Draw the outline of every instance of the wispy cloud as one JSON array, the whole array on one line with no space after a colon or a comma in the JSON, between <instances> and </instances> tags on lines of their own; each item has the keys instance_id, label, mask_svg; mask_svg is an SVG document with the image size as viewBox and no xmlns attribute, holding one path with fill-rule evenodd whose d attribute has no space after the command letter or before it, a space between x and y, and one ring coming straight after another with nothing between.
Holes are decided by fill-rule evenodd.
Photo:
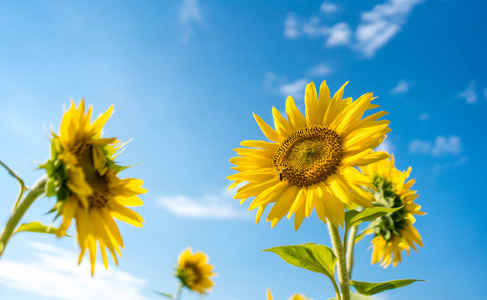
<instances>
[{"instance_id":1,"label":"wispy cloud","mask_svg":"<svg viewBox=\"0 0 487 300\"><path fill-rule=\"evenodd\" d=\"M470 104L474 104L478 102L478 96L475 90L476 90L476 84L475 80L472 80L466 90L458 94L457 97L465 99L466 103Z\"/></svg>"},{"instance_id":2,"label":"wispy cloud","mask_svg":"<svg viewBox=\"0 0 487 300\"><path fill-rule=\"evenodd\" d=\"M351 43L352 30L351 30L349 25L345 22L341 22L331 27L328 32L328 37L326 41L326 45L330 47L338 46L343 45L347 45Z\"/></svg>"},{"instance_id":3,"label":"wispy cloud","mask_svg":"<svg viewBox=\"0 0 487 300\"><path fill-rule=\"evenodd\" d=\"M285 97L286 97L290 95L297 99L303 99L304 95L305 88L309 81L307 78L300 78L288 84L284 84L279 87L279 93Z\"/></svg>"},{"instance_id":4,"label":"wispy cloud","mask_svg":"<svg viewBox=\"0 0 487 300\"><path fill-rule=\"evenodd\" d=\"M297 100L304 99L305 86L311 81L308 78L304 77L291 81L283 76L278 76L272 72L267 72L262 84L269 92L274 93L280 94L284 97L291 95ZM332 70L326 70L326 64L316 66L316 69L311 69L309 73L315 71L315 74L320 73L322 74ZM324 76L322 75L315 75L318 76Z\"/></svg>"},{"instance_id":5,"label":"wispy cloud","mask_svg":"<svg viewBox=\"0 0 487 300\"><path fill-rule=\"evenodd\" d=\"M484 94L484 98L487 99L487 88L484 88L483 90Z\"/></svg>"},{"instance_id":6,"label":"wispy cloud","mask_svg":"<svg viewBox=\"0 0 487 300\"><path fill-rule=\"evenodd\" d=\"M423 113L419 116L419 120L424 121L428 120L430 117L431 116L427 113Z\"/></svg>"},{"instance_id":7,"label":"wispy cloud","mask_svg":"<svg viewBox=\"0 0 487 300\"><path fill-rule=\"evenodd\" d=\"M378 49L382 47L393 37L399 32L405 24L409 15L415 6L424 1L422 0L389 0L384 3L376 5L372 10L361 14L361 20L356 30L357 48L364 53L365 56L372 57Z\"/></svg>"},{"instance_id":8,"label":"wispy cloud","mask_svg":"<svg viewBox=\"0 0 487 300\"><path fill-rule=\"evenodd\" d=\"M457 136L451 136L447 137L443 136L438 136L433 143L429 141L414 140L409 146L409 151L412 153L424 154L428 154L433 156L454 155L458 155L462 152L461 139Z\"/></svg>"},{"instance_id":9,"label":"wispy cloud","mask_svg":"<svg viewBox=\"0 0 487 300\"><path fill-rule=\"evenodd\" d=\"M183 32L180 38L181 43L188 43L192 36L194 31L193 27L197 24L202 24L203 20L199 7L198 0L184 0L179 13L179 20L183 27Z\"/></svg>"},{"instance_id":10,"label":"wispy cloud","mask_svg":"<svg viewBox=\"0 0 487 300\"><path fill-rule=\"evenodd\" d=\"M88 299L136 299L143 300L148 299L141 294L141 289L147 285L146 281L135 277L114 267L107 269L97 268L95 277L91 277L89 262L85 261L78 267L76 263L78 257L74 253L43 243L30 243L28 247L32 248L33 257L32 261L22 261L4 260L0 269L0 284L12 288L30 292L37 295L51 299Z\"/></svg>"},{"instance_id":11,"label":"wispy cloud","mask_svg":"<svg viewBox=\"0 0 487 300\"><path fill-rule=\"evenodd\" d=\"M308 75L311 77L315 77L324 76L328 75L332 73L332 71L331 67L327 64L323 62L315 66L309 70Z\"/></svg>"},{"instance_id":12,"label":"wispy cloud","mask_svg":"<svg viewBox=\"0 0 487 300\"><path fill-rule=\"evenodd\" d=\"M293 13L288 13L284 25L284 36L289 39L294 39L298 37L299 35L298 22L295 14Z\"/></svg>"},{"instance_id":13,"label":"wispy cloud","mask_svg":"<svg viewBox=\"0 0 487 300\"><path fill-rule=\"evenodd\" d=\"M338 11L338 6L328 1L326 1L322 3L320 7L320 11L325 13L329 13L330 14L335 12Z\"/></svg>"},{"instance_id":14,"label":"wispy cloud","mask_svg":"<svg viewBox=\"0 0 487 300\"><path fill-rule=\"evenodd\" d=\"M406 23L408 17L414 8L425 0L388 0L383 3L375 5L370 11L362 12L359 23L353 31L348 23L342 22L334 25L324 24L323 18L318 15L302 19L293 13L288 14L284 25L284 37L291 39L296 39L301 36L307 36L311 38L316 38L320 37L325 39L325 45L328 47L343 46L347 45L360 52L366 57L373 57L378 49L386 45L394 36L398 34ZM319 10L333 12L337 10L337 6L328 2L323 2Z\"/></svg>"},{"instance_id":15,"label":"wispy cloud","mask_svg":"<svg viewBox=\"0 0 487 300\"><path fill-rule=\"evenodd\" d=\"M386 152L391 153L395 150L395 146L393 144L390 140L391 139L387 139L379 145L376 149L378 151L382 151Z\"/></svg>"},{"instance_id":16,"label":"wispy cloud","mask_svg":"<svg viewBox=\"0 0 487 300\"><path fill-rule=\"evenodd\" d=\"M215 195L205 195L201 197L192 198L184 195L168 196L160 197L157 202L163 207L167 209L174 214L182 217L197 218L224 219L246 218L250 216L245 209L239 205L239 201L232 198L234 191L229 191L226 188Z\"/></svg>"},{"instance_id":17,"label":"wispy cloud","mask_svg":"<svg viewBox=\"0 0 487 300\"><path fill-rule=\"evenodd\" d=\"M414 82L409 82L405 80L400 80L396 86L392 89L389 92L394 95L407 93L410 89Z\"/></svg>"}]
</instances>

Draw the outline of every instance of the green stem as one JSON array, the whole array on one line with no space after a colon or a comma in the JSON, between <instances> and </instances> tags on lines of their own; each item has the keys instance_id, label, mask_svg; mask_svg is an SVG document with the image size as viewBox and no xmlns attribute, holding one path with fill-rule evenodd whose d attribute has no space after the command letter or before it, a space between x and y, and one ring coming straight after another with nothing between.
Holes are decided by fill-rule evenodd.
<instances>
[{"instance_id":1,"label":"green stem","mask_svg":"<svg viewBox=\"0 0 487 300\"><path fill-rule=\"evenodd\" d=\"M343 248L338 229L329 222L328 221L328 226L335 254L338 260L338 277L340 286L341 294L341 300L350 300L350 284L347 269L345 253Z\"/></svg>"},{"instance_id":2,"label":"green stem","mask_svg":"<svg viewBox=\"0 0 487 300\"><path fill-rule=\"evenodd\" d=\"M176 300L180 300L181 295L182 291L183 285L184 284L180 283L177 290L176 294L174 298Z\"/></svg>"},{"instance_id":3,"label":"green stem","mask_svg":"<svg viewBox=\"0 0 487 300\"><path fill-rule=\"evenodd\" d=\"M37 183L29 192L26 196L18 205L14 207L10 217L2 232L0 236L0 259L10 239L20 220L27 210L37 198L45 193L45 189L47 181L47 178L41 178Z\"/></svg>"},{"instance_id":4,"label":"green stem","mask_svg":"<svg viewBox=\"0 0 487 300\"><path fill-rule=\"evenodd\" d=\"M358 229L358 226L353 226L350 230L350 234L348 240L348 244L346 253L347 263L347 269L350 280L351 280L352 276L352 272L354 261L354 252L355 240Z\"/></svg>"},{"instance_id":5,"label":"green stem","mask_svg":"<svg viewBox=\"0 0 487 300\"><path fill-rule=\"evenodd\" d=\"M337 300L341 300L341 297L339 289L335 281L336 280L332 280L333 285L335 290Z\"/></svg>"},{"instance_id":6,"label":"green stem","mask_svg":"<svg viewBox=\"0 0 487 300\"><path fill-rule=\"evenodd\" d=\"M19 183L21 188L20 192L14 207L16 208L18 205L24 193L27 189L23 180L11 169L4 163L0 160L0 165L4 167L8 172L11 176L18 180Z\"/></svg>"}]
</instances>

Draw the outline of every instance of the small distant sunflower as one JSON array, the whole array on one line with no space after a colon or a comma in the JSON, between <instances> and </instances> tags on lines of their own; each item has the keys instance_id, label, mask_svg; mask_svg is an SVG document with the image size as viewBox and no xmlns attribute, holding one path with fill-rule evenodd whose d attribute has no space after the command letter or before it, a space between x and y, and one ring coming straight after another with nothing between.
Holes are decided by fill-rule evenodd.
<instances>
[{"instance_id":1,"label":"small distant sunflower","mask_svg":"<svg viewBox=\"0 0 487 300\"><path fill-rule=\"evenodd\" d=\"M85 100L81 99L78 109L73 101L70 108L64 115L61 123L59 136L53 133L51 148L52 158L41 167L46 169L49 179L47 196L57 196L57 202L52 211L57 211L57 216L62 216L62 222L56 233L59 237L64 236L74 218L76 223L77 238L81 251L78 259L80 264L87 248L90 254L91 272L93 276L95 267L97 248L96 242L99 243L104 266L108 267L106 248L111 252L114 261L118 264L116 253L121 256L120 247L124 247L122 238L114 218L142 228L144 219L126 206L139 206L144 203L136 196L147 192L142 186L143 180L130 178L121 179L117 177L118 173L126 168L116 164L113 159L117 156L116 152L123 146L116 138L102 138L102 130L113 111L113 106L91 123L92 106L85 115Z\"/></svg>"},{"instance_id":2,"label":"small distant sunflower","mask_svg":"<svg viewBox=\"0 0 487 300\"><path fill-rule=\"evenodd\" d=\"M362 118L366 110L379 107L370 103L373 99L372 93L367 93L354 101L350 98L342 99L345 83L331 99L328 86L324 80L318 96L313 82L306 86L305 97L306 117L298 110L292 96L288 97L286 103L287 121L277 109L273 107L273 113L275 130L255 114L253 115L264 134L271 142L250 140L244 141L240 145L250 148L235 148L238 156L229 161L237 166L232 168L239 172L227 178L235 181L230 188L245 182L234 197L243 203L247 198L256 197L250 205L250 210L258 208L256 220L258 223L268 204L275 203L267 216L267 221L272 221L272 228L287 214L288 220L294 212L295 227L297 231L304 217L309 217L314 208L321 220L326 223L327 218L335 227L343 226L345 205L354 206L372 207L373 197L364 191L361 186L374 188L368 179L354 167L363 166L388 157L386 153L373 153L372 149L378 146L390 130L388 126L389 121L378 119L388 113L383 111Z\"/></svg>"},{"instance_id":3,"label":"small distant sunflower","mask_svg":"<svg viewBox=\"0 0 487 300\"><path fill-rule=\"evenodd\" d=\"M304 295L300 294L295 294L288 299L290 300L313 300L312 298L308 298Z\"/></svg>"},{"instance_id":4,"label":"small distant sunflower","mask_svg":"<svg viewBox=\"0 0 487 300\"><path fill-rule=\"evenodd\" d=\"M179 256L176 276L180 279L182 285L188 288L192 291L195 291L203 295L208 293L214 285L214 283L210 277L217 275L212 272L213 266L209 264L207 255L199 251L198 251L193 254L191 248L186 248Z\"/></svg>"},{"instance_id":5,"label":"small distant sunflower","mask_svg":"<svg viewBox=\"0 0 487 300\"><path fill-rule=\"evenodd\" d=\"M399 171L395 166L393 157L390 159L385 159L361 168L362 172L369 176L370 180L376 188L376 191L370 190L375 197L375 206L394 208L404 206L400 210L377 219L371 222L366 232L369 234L374 234L372 241L373 246L372 261L372 265L381 261L381 266L388 267L392 262L395 267L401 260L401 251L406 250L409 256L410 247L417 251L415 244L423 247L420 234L413 225L417 219L412 215L424 215L426 212L420 211L421 206L413 202L419 195L411 188L415 181L413 178L406 182L411 172L411 167L406 171Z\"/></svg>"},{"instance_id":6,"label":"small distant sunflower","mask_svg":"<svg viewBox=\"0 0 487 300\"><path fill-rule=\"evenodd\" d=\"M291 300L314 300L311 298L306 298L306 296L301 294L294 294L288 299ZM273 300L273 297L272 293L270 289L267 289L267 300Z\"/></svg>"}]
</instances>

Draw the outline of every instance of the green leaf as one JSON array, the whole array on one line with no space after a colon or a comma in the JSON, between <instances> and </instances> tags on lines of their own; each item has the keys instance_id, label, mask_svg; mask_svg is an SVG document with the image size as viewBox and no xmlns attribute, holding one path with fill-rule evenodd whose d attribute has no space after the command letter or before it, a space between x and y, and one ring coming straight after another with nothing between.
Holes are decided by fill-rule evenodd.
<instances>
[{"instance_id":1,"label":"green leaf","mask_svg":"<svg viewBox=\"0 0 487 300\"><path fill-rule=\"evenodd\" d=\"M393 208L381 207L367 208L360 212L355 210L347 211L345 214L345 223L348 228L358 225L364 222L370 221L377 218L394 212L402 208L402 207Z\"/></svg>"},{"instance_id":2,"label":"green leaf","mask_svg":"<svg viewBox=\"0 0 487 300\"><path fill-rule=\"evenodd\" d=\"M409 279L399 279L401 280L396 280L384 282L374 283L357 281L351 280L351 285L353 285L360 294L367 295L373 295L381 292L387 290L394 289L406 286L411 284L417 281L423 281L425 280Z\"/></svg>"},{"instance_id":3,"label":"green leaf","mask_svg":"<svg viewBox=\"0 0 487 300\"><path fill-rule=\"evenodd\" d=\"M35 221L34 222L28 223L24 223L19 226L14 233L14 234L20 232L34 232L39 233L56 234L56 232L57 228L45 225L39 222ZM70 235L64 234L68 237Z\"/></svg>"},{"instance_id":4,"label":"green leaf","mask_svg":"<svg viewBox=\"0 0 487 300\"><path fill-rule=\"evenodd\" d=\"M319 245L312 243L307 243L309 244L276 247L264 250L265 251L272 252L280 256L283 260L292 265L306 269L315 272L324 274L334 282L334 272L337 259L332 249L324 245Z\"/></svg>"},{"instance_id":5,"label":"green leaf","mask_svg":"<svg viewBox=\"0 0 487 300\"><path fill-rule=\"evenodd\" d=\"M350 293L350 297L351 295L350 299L353 300L373 300L371 299L373 298L362 295L351 292ZM337 298L335 297L333 298L327 299L330 300L337 300Z\"/></svg>"},{"instance_id":6,"label":"green leaf","mask_svg":"<svg viewBox=\"0 0 487 300\"><path fill-rule=\"evenodd\" d=\"M171 294L159 292L158 291L154 291L155 293L159 295L164 296L170 299L173 299L173 296Z\"/></svg>"},{"instance_id":7,"label":"green leaf","mask_svg":"<svg viewBox=\"0 0 487 300\"><path fill-rule=\"evenodd\" d=\"M354 243L358 243L361 239L362 240L365 235L365 232L367 231L364 231L362 232L358 235L355 237L354 242Z\"/></svg>"}]
</instances>

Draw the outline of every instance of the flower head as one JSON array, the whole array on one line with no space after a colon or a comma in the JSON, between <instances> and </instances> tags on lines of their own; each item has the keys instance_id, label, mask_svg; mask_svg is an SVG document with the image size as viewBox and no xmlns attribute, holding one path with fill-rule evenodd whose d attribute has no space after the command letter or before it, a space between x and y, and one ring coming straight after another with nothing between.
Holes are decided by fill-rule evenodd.
<instances>
[{"instance_id":1,"label":"flower head","mask_svg":"<svg viewBox=\"0 0 487 300\"><path fill-rule=\"evenodd\" d=\"M191 248L187 247L179 256L176 276L180 279L182 285L188 288L192 291L195 291L203 295L210 291L214 284L214 283L210 277L217 275L212 272L213 266L209 264L207 255L199 251L198 251L193 254Z\"/></svg>"},{"instance_id":2,"label":"flower head","mask_svg":"<svg viewBox=\"0 0 487 300\"><path fill-rule=\"evenodd\" d=\"M318 97L313 81L306 86L305 99L305 116L298 110L292 96L288 97L286 103L287 121L277 109L273 107L274 129L256 115L254 116L263 133L271 141L257 141L251 140L243 141L241 145L248 148L235 148L238 156L229 161L237 166L232 168L239 172L227 178L235 181L230 187L245 183L234 196L242 202L249 198L256 197L250 205L250 210L258 208L256 220L258 222L267 206L274 204L266 219L274 226L286 215L289 219L294 213L296 231L305 217L309 217L314 208L319 218L324 222L330 221L334 226L343 225L345 205L371 207L374 200L373 196L363 191L362 186L373 187L368 179L354 167L366 165L389 156L384 153L373 153L372 149L378 146L390 130L387 121L378 119L388 113L382 111L363 118L365 111L379 106L371 104L373 98L372 93L367 93L354 101L350 98L342 99L345 84L332 98L325 80L321 85Z\"/></svg>"},{"instance_id":3,"label":"flower head","mask_svg":"<svg viewBox=\"0 0 487 300\"><path fill-rule=\"evenodd\" d=\"M373 264L381 262L381 266L388 267L392 262L395 267L401 261L401 251L406 250L409 256L410 247L417 251L415 244L423 247L420 234L413 225L416 221L414 215L424 215L425 212L420 211L421 206L413 202L419 195L411 188L415 181L413 178L406 182L411 172L411 167L406 171L399 171L394 164L394 157L390 159L385 159L361 168L362 172L367 175L376 188L374 192L371 188L370 192L375 196L374 206L379 206L393 208L403 207L397 211L379 218L371 222L366 232L374 235L372 242L373 246L372 261Z\"/></svg>"},{"instance_id":4,"label":"flower head","mask_svg":"<svg viewBox=\"0 0 487 300\"><path fill-rule=\"evenodd\" d=\"M64 235L74 219L76 223L77 238L81 251L79 258L79 264L88 248L90 256L91 270L93 276L97 252L97 241L100 246L104 267L108 267L106 248L108 249L117 264L117 258L116 253L121 256L120 248L124 247L122 237L114 220L117 219L138 227L142 227L143 218L126 206L139 206L144 203L136 196L148 191L142 187L143 180L130 178L122 179L118 178L119 172L126 168L115 163L116 152L123 146L116 138L102 138L102 130L106 122L112 114L113 106L91 123L92 106L85 114L85 106L83 98L78 107L72 102L71 107L64 115L61 123L59 135L53 133L51 148L52 158L41 167L46 169L49 179L47 196L57 196L57 201L52 211L57 211L57 216L62 216L62 222L56 233L60 237Z\"/></svg>"}]
</instances>

